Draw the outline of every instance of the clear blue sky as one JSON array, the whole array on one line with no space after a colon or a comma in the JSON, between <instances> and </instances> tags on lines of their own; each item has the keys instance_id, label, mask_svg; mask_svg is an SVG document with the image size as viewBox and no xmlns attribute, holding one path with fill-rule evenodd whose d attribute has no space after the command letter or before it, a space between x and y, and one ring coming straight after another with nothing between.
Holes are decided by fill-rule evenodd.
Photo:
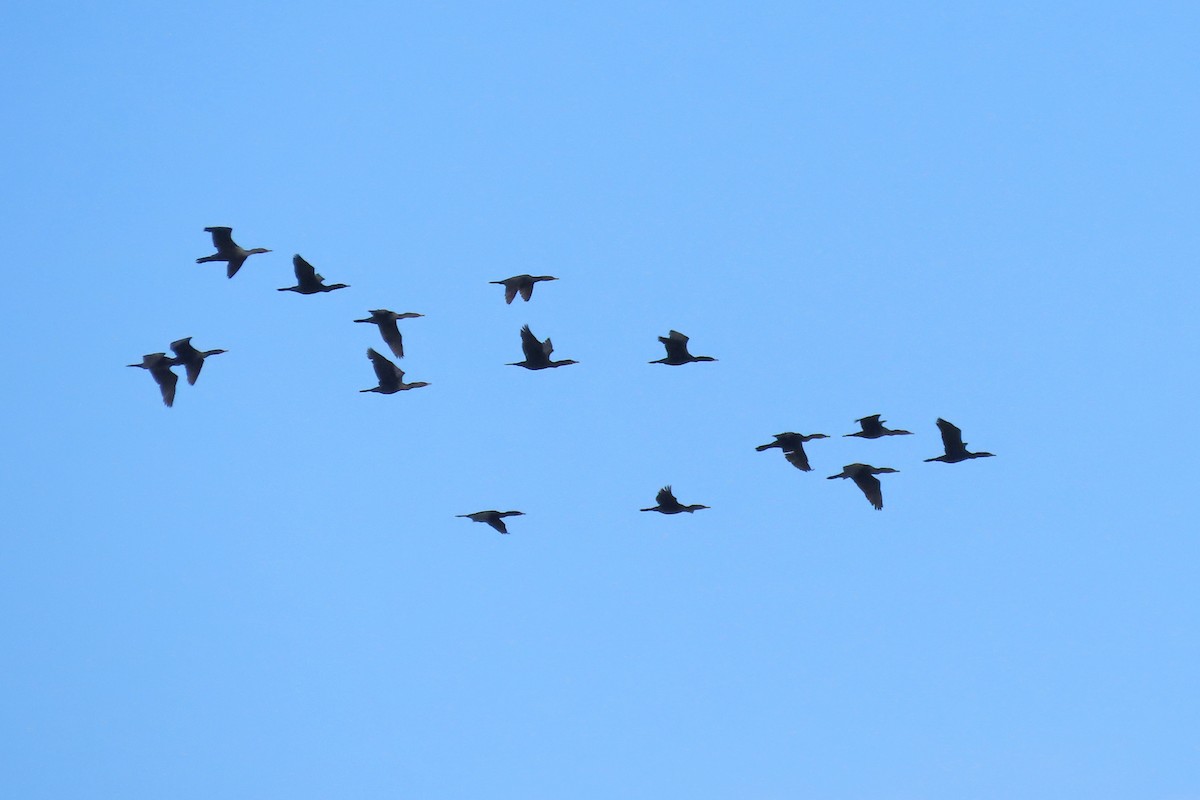
<instances>
[{"instance_id":1,"label":"clear blue sky","mask_svg":"<svg viewBox=\"0 0 1200 800\"><path fill-rule=\"evenodd\" d=\"M787 3L298 4L27 4L10 9L0 36L6 137L3 539L0 554L0 796L16 798L520 798L1186 798L1200 796L1195 496L1197 305L1198 10L1189 3ZM433 386L397 396L367 395L374 330L350 321L380 307L428 315L405 323L408 377ZM228 348L167 410L146 373L122 366L189 334L203 348ZM211 225L231 225L241 245L270 247L227 281L222 265L200 265ZM580 366L538 373L513 368L525 322ZM823 479L855 460L895 467L877 514L850 483ZM812 474L752 448L785 429L834 435L810 446ZM939 415L999 458L937 465ZM289 293L293 252L352 289L310 298ZM718 363L649 367L671 327ZM637 513L664 483L712 510L674 517ZM490 281L525 272L561 278L509 307ZM839 437L871 412L919 435L871 442ZM486 508L525 510L508 537L454 516Z\"/></svg>"}]
</instances>

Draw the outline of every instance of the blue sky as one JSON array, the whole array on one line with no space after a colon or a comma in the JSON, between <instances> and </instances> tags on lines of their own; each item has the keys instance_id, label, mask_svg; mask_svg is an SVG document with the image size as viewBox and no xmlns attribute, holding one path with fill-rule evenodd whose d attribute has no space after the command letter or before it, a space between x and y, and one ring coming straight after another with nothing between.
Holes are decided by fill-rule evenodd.
<instances>
[{"instance_id":1,"label":"blue sky","mask_svg":"<svg viewBox=\"0 0 1200 800\"><path fill-rule=\"evenodd\" d=\"M852 4L351 4L25 5L0 30L11 156L5 168L7 265L5 528L0 566L1 793L10 797L848 798L1187 798L1200 794L1194 522L1188 525L1197 349L1197 10L1185 3ZM427 314L403 323L408 377L433 386L397 396L367 395L374 330L350 321L380 307ZM123 367L185 335L223 354L166 410L147 374ZM231 225L240 245L269 247L231 280L209 263L208 225ZM581 365L538 373L513 368L524 323ZM752 448L785 429L834 435L809 447L812 474ZM855 460L893 467L877 514L849 482L823 480ZM999 458L937 465L939 415ZM351 289L311 298L287 293L294 252ZM672 327L717 364L648 366ZM525 272L561 278L509 307L491 281ZM871 442L839 437L872 412L919 435ZM665 483L708 511L674 517L638 513ZM490 508L525 510L506 537L454 515Z\"/></svg>"}]
</instances>

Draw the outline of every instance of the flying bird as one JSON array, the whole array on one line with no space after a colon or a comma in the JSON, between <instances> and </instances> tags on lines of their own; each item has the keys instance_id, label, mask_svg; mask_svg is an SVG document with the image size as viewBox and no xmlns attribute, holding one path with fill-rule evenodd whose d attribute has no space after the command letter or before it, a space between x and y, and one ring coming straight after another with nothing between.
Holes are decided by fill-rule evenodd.
<instances>
[{"instance_id":1,"label":"flying bird","mask_svg":"<svg viewBox=\"0 0 1200 800\"><path fill-rule=\"evenodd\" d=\"M328 292L343 288L349 288L349 286L341 283L329 285L325 285L323 276L317 274L315 268L298 254L293 256L294 271L297 281L297 286L281 288L277 291L291 291L307 295Z\"/></svg>"},{"instance_id":2,"label":"flying bird","mask_svg":"<svg viewBox=\"0 0 1200 800\"><path fill-rule=\"evenodd\" d=\"M966 444L962 439L962 432L958 427L941 418L937 418L936 424L940 432L944 448L944 455L933 458L925 459L926 462L933 462L956 463L966 460L984 457L995 457L991 452L971 452L966 449Z\"/></svg>"},{"instance_id":3,"label":"flying bird","mask_svg":"<svg viewBox=\"0 0 1200 800\"><path fill-rule=\"evenodd\" d=\"M231 235L232 227L205 227L205 231L211 233L214 246L217 250L215 254L197 259L196 263L216 262L227 261L227 277L232 278L239 270L250 255L273 252L265 248L244 249L234 242Z\"/></svg>"},{"instance_id":4,"label":"flying bird","mask_svg":"<svg viewBox=\"0 0 1200 800\"><path fill-rule=\"evenodd\" d=\"M656 506L649 508L640 509L640 511L656 511L663 514L693 513L697 510L708 509L708 506L698 504L685 506L679 503L672 491L672 487L668 485L659 490L656 496Z\"/></svg>"},{"instance_id":5,"label":"flying bird","mask_svg":"<svg viewBox=\"0 0 1200 800\"><path fill-rule=\"evenodd\" d=\"M431 384L424 382L405 383L403 379L405 373L392 362L370 347L367 351L367 357L371 360L379 385L372 388L360 390L360 392L375 392L383 394L391 394L401 391L424 387Z\"/></svg>"},{"instance_id":6,"label":"flying bird","mask_svg":"<svg viewBox=\"0 0 1200 800\"><path fill-rule=\"evenodd\" d=\"M692 362L710 362L718 360L709 356L694 356L689 353L687 346L690 337L672 329L667 337L658 337L659 341L663 344L666 350L666 357L648 363L655 364L660 363L670 365L681 365Z\"/></svg>"},{"instance_id":7,"label":"flying bird","mask_svg":"<svg viewBox=\"0 0 1200 800\"><path fill-rule=\"evenodd\" d=\"M185 367L188 385L194 385L202 369L206 357L229 352L223 349L216 349L205 351L198 350L191 343L191 336L170 343L170 348L175 354L174 364Z\"/></svg>"},{"instance_id":8,"label":"flying bird","mask_svg":"<svg viewBox=\"0 0 1200 800\"><path fill-rule=\"evenodd\" d=\"M508 364L508 365L521 366L527 369L536 370L559 367L579 363L574 360L551 361L550 356L554 350L550 337L543 341L539 341L532 332L529 326L525 324L520 332L522 347L525 357L523 361Z\"/></svg>"},{"instance_id":9,"label":"flying bird","mask_svg":"<svg viewBox=\"0 0 1200 800\"><path fill-rule=\"evenodd\" d=\"M787 461L797 468L803 471L811 471L811 467L803 447L804 443L811 440L829 438L826 434L805 435L793 432L787 432L775 435L775 442L761 445L755 448L759 452L778 447L782 450Z\"/></svg>"},{"instance_id":10,"label":"flying bird","mask_svg":"<svg viewBox=\"0 0 1200 800\"><path fill-rule=\"evenodd\" d=\"M176 365L176 361L161 352L144 355L142 363L126 365L130 367L138 367L148 370L151 376L159 386L163 402L168 408L173 405L178 377L170 368Z\"/></svg>"},{"instance_id":11,"label":"flying bird","mask_svg":"<svg viewBox=\"0 0 1200 800\"><path fill-rule=\"evenodd\" d=\"M866 439L873 439L896 435L912 435L910 431L889 429L884 426L879 414L875 414L856 420L861 425L861 430L850 434L843 435L843 437L858 437Z\"/></svg>"},{"instance_id":12,"label":"flying bird","mask_svg":"<svg viewBox=\"0 0 1200 800\"><path fill-rule=\"evenodd\" d=\"M530 301L535 283L543 281L552 281L558 278L551 276L535 276L523 274L498 281L491 281L490 284L496 284L505 286L505 302L511 304L519 292L524 301Z\"/></svg>"},{"instance_id":13,"label":"flying bird","mask_svg":"<svg viewBox=\"0 0 1200 800\"><path fill-rule=\"evenodd\" d=\"M881 483L875 475L887 473L895 473L899 471L888 467L880 468L865 464L857 463L844 466L842 472L836 475L828 476L828 479L843 478L851 478L876 510L881 510L883 506Z\"/></svg>"},{"instance_id":14,"label":"flying bird","mask_svg":"<svg viewBox=\"0 0 1200 800\"><path fill-rule=\"evenodd\" d=\"M364 319L353 320L357 323L369 323L377 325L384 341L389 347L396 358L404 358L403 341L397 323L399 319L419 318L425 315L412 312L397 313L386 309L379 309L369 311L371 317Z\"/></svg>"},{"instance_id":15,"label":"flying bird","mask_svg":"<svg viewBox=\"0 0 1200 800\"><path fill-rule=\"evenodd\" d=\"M502 512L494 510L486 510L473 513L455 516L462 518L468 518L475 522L482 522L487 524L502 534L507 534L508 532L506 525L502 519L506 517L524 515L524 512L518 511L508 511Z\"/></svg>"}]
</instances>

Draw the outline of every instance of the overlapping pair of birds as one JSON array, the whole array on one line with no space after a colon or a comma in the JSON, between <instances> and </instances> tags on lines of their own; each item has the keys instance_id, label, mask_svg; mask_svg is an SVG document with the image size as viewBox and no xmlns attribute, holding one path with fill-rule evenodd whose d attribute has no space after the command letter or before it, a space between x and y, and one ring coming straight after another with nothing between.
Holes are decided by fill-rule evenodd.
<instances>
[{"instance_id":1,"label":"overlapping pair of birds","mask_svg":"<svg viewBox=\"0 0 1200 800\"><path fill-rule=\"evenodd\" d=\"M172 407L178 378L171 368L183 365L189 386L195 384L207 357L227 352L220 349L200 351L186 337L170 343L174 358L160 352L145 355L141 363L127 365L148 370L160 389L164 404ZM217 253L197 259L197 263L226 262L228 279L237 273L250 255L272 252L263 248L245 249L234 243L230 227L207 227ZM536 371L579 363L573 360L550 360L554 349L550 339L538 340L527 324L520 331L524 360L510 364ZM854 462L828 479L852 479L876 510L883 508L882 487L877 475L899 470ZM367 351L379 384L360 392L394 393L430 385L426 382L405 383L403 370L371 347ZM757 447L757 452L779 447L790 464L802 471L812 471L803 446L806 442L830 437L826 435L786 432L775 435L774 441ZM370 317L355 322L377 324L384 341L396 358L404 358L402 337L397 324L399 320L424 316L413 312L398 313L385 309L370 310ZM924 461L954 463L995 454L967 451L960 429L940 417L936 423L942 438L944 454ZM297 285L278 289L303 294L317 294L350 287L340 283L327 285L312 265L298 254L292 258ZM666 349L666 357L648 363L677 366L689 363L717 361L709 356L693 356L687 348L689 337L673 330L658 339ZM529 302L536 282L558 280L552 276L519 275L491 283L504 286L506 303L511 304L518 294ZM912 435L910 431L888 429L878 413L856 420L862 429L843 436L870 439L899 435ZM680 504L668 484L657 493L655 506L639 510L668 514L691 513L709 506ZM501 533L508 533L504 519L524 512L488 510L460 516L488 524Z\"/></svg>"}]
</instances>

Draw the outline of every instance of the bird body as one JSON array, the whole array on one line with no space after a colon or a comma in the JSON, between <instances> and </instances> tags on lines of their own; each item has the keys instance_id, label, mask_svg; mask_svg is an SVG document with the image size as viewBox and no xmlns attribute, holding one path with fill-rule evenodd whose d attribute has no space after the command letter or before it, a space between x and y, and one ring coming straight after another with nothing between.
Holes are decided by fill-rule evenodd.
<instances>
[{"instance_id":1,"label":"bird body","mask_svg":"<svg viewBox=\"0 0 1200 800\"><path fill-rule=\"evenodd\" d=\"M185 367L188 385L194 385L200 373L206 358L214 355L226 353L225 349L218 349L203 351L196 349L191 343L191 337L186 337L171 343L170 348L175 354L174 363Z\"/></svg>"},{"instance_id":2,"label":"bird body","mask_svg":"<svg viewBox=\"0 0 1200 800\"><path fill-rule=\"evenodd\" d=\"M328 292L343 288L349 288L349 286L341 283L329 285L325 285L323 276L317 274L315 268L298 254L293 256L294 271L297 281L297 286L281 288L277 291L290 291L307 295Z\"/></svg>"},{"instance_id":3,"label":"bird body","mask_svg":"<svg viewBox=\"0 0 1200 800\"><path fill-rule=\"evenodd\" d=\"M391 394L401 391L424 387L431 384L424 382L405 383L403 379L405 373L392 362L372 348L368 348L367 356L371 361L379 383L376 387L360 390L360 392L374 392L384 394Z\"/></svg>"},{"instance_id":4,"label":"bird body","mask_svg":"<svg viewBox=\"0 0 1200 800\"><path fill-rule=\"evenodd\" d=\"M881 510L883 506L881 483L875 475L899 471L888 467L880 468L865 464L857 463L845 466L842 472L836 475L828 476L828 479L843 478L849 478L856 484L876 510Z\"/></svg>"},{"instance_id":5,"label":"bird body","mask_svg":"<svg viewBox=\"0 0 1200 800\"><path fill-rule=\"evenodd\" d=\"M164 403L168 408L173 405L178 377L170 368L176 365L175 360L161 352L144 355L141 363L126 365L130 367L139 367L147 370L158 385Z\"/></svg>"},{"instance_id":6,"label":"bird body","mask_svg":"<svg viewBox=\"0 0 1200 800\"><path fill-rule=\"evenodd\" d=\"M369 323L377 325L383 339L397 358L404 358L402 337L396 321L402 319L423 317L422 314L411 312L398 313L385 309L378 309L369 311L371 317L364 319L353 320L357 323Z\"/></svg>"},{"instance_id":7,"label":"bird body","mask_svg":"<svg viewBox=\"0 0 1200 800\"><path fill-rule=\"evenodd\" d=\"M216 254L196 259L196 263L219 262L227 262L227 277L232 278L240 269L250 255L271 252L271 250L263 248L245 249L236 244L232 239L230 227L217 226L205 228L212 236L214 246L217 250Z\"/></svg>"},{"instance_id":8,"label":"bird body","mask_svg":"<svg viewBox=\"0 0 1200 800\"><path fill-rule=\"evenodd\" d=\"M708 509L708 506L698 504L685 506L680 503L674 495L671 486L667 485L660 489L656 496L656 506L649 508L640 509L640 511L656 511L663 514L693 513L697 510Z\"/></svg>"},{"instance_id":9,"label":"bird body","mask_svg":"<svg viewBox=\"0 0 1200 800\"><path fill-rule=\"evenodd\" d=\"M530 301L535 283L543 281L552 281L558 279L553 276L535 276L524 274L502 280L488 282L492 284L504 285L505 289L505 300L507 304L511 304L519 292L524 301Z\"/></svg>"},{"instance_id":10,"label":"bird body","mask_svg":"<svg viewBox=\"0 0 1200 800\"><path fill-rule=\"evenodd\" d=\"M559 367L579 363L574 360L551 361L550 356L554 350L550 337L540 342L532 332L529 326L525 324L520 332L523 352L526 358L522 361L511 363L507 365L521 366L527 369L536 370Z\"/></svg>"},{"instance_id":11,"label":"bird body","mask_svg":"<svg viewBox=\"0 0 1200 800\"><path fill-rule=\"evenodd\" d=\"M846 437L857 437L867 439L874 439L887 436L902 435L913 435L909 430L889 429L884 426L879 414L874 414L855 421L860 423L861 430L850 434L842 435Z\"/></svg>"},{"instance_id":12,"label":"bird body","mask_svg":"<svg viewBox=\"0 0 1200 800\"><path fill-rule=\"evenodd\" d=\"M759 452L778 447L782 450L787 461L797 468L803 471L811 471L811 467L803 447L805 442L817 439L830 438L824 434L805 435L793 432L787 432L775 435L775 442L761 445L755 448Z\"/></svg>"},{"instance_id":13,"label":"bird body","mask_svg":"<svg viewBox=\"0 0 1200 800\"><path fill-rule=\"evenodd\" d=\"M694 356L689 353L687 346L690 337L672 329L666 337L657 337L664 346L667 354L664 358L648 362L652 364L660 363L670 365L681 365L693 362L710 362L718 360L708 356Z\"/></svg>"},{"instance_id":14,"label":"bird body","mask_svg":"<svg viewBox=\"0 0 1200 800\"><path fill-rule=\"evenodd\" d=\"M944 448L944 455L933 458L925 459L926 463L937 461L947 463L956 463L966 460L985 457L995 457L991 452L971 452L966 449L966 443L963 442L961 430L951 423L939 417L936 422L940 432Z\"/></svg>"},{"instance_id":15,"label":"bird body","mask_svg":"<svg viewBox=\"0 0 1200 800\"><path fill-rule=\"evenodd\" d=\"M507 534L508 532L506 525L502 519L506 517L524 515L524 512L518 511L507 511L503 512L494 510L486 510L457 516L461 518L468 518L475 522L481 522L489 525L502 534Z\"/></svg>"}]
</instances>

